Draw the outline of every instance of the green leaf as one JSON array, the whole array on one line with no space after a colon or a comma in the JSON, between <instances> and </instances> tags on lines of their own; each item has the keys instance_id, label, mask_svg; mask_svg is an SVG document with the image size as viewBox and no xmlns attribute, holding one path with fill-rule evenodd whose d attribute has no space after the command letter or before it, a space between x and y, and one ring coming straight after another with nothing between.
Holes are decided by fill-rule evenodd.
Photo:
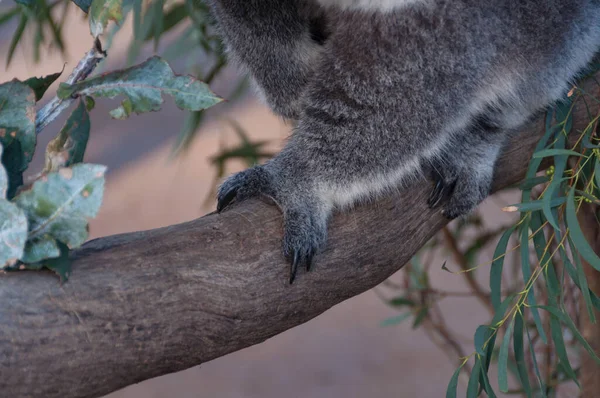
<instances>
[{"instance_id":1,"label":"green leaf","mask_svg":"<svg viewBox=\"0 0 600 398\"><path fill-rule=\"evenodd\" d=\"M477 357L468 383L466 396L469 398L477 398L479 394L479 378L481 370L481 360Z\"/></svg>"},{"instance_id":2,"label":"green leaf","mask_svg":"<svg viewBox=\"0 0 600 398\"><path fill-rule=\"evenodd\" d=\"M86 13L88 13L91 5L92 4L92 0L72 0L80 9Z\"/></svg>"},{"instance_id":3,"label":"green leaf","mask_svg":"<svg viewBox=\"0 0 600 398\"><path fill-rule=\"evenodd\" d=\"M556 155L554 158L554 164L555 168L552 180L542 198L544 215L549 222L554 228L555 230L560 232L560 229L554 215L556 213L552 211L553 206L551 201L558 198L555 194L556 191L560 195L561 192L556 190L561 186L563 179L563 175L567 164L568 156L562 155ZM566 143L566 134L559 134L554 144L555 149L564 150Z\"/></svg>"},{"instance_id":4,"label":"green leaf","mask_svg":"<svg viewBox=\"0 0 600 398\"><path fill-rule=\"evenodd\" d=\"M403 297L398 297L393 299L388 302L389 305L397 307L406 306L415 306L416 304L413 300Z\"/></svg>"},{"instance_id":5,"label":"green leaf","mask_svg":"<svg viewBox=\"0 0 600 398\"><path fill-rule=\"evenodd\" d=\"M551 225L555 230L560 231L560 229L554 215L552 209L567 201L562 197L553 197L557 189L560 185L562 181L555 176L555 178L549 186L544 194L542 201L542 210L546 218ZM560 181L554 182L558 179Z\"/></svg>"},{"instance_id":6,"label":"green leaf","mask_svg":"<svg viewBox=\"0 0 600 398\"><path fill-rule=\"evenodd\" d=\"M415 329L420 325L427 315L429 311L429 307L425 306L418 311L415 317L412 328Z\"/></svg>"},{"instance_id":7,"label":"green leaf","mask_svg":"<svg viewBox=\"0 0 600 398\"><path fill-rule=\"evenodd\" d=\"M499 353L498 362L498 379L499 387L500 391L504 392L508 392L508 374L507 370L508 362L508 350L510 341L512 334L512 330L514 323L514 317L508 327L503 338Z\"/></svg>"},{"instance_id":8,"label":"green leaf","mask_svg":"<svg viewBox=\"0 0 600 398\"><path fill-rule=\"evenodd\" d=\"M70 275L71 271L71 262L69 256L69 248L61 242L57 242L60 250L60 255L57 257L44 260L41 265L51 270L57 274L60 278L62 282L67 281Z\"/></svg>"},{"instance_id":9,"label":"green leaf","mask_svg":"<svg viewBox=\"0 0 600 398\"><path fill-rule=\"evenodd\" d=\"M6 67L8 68L11 62L15 52L16 48L22 37L28 21L28 17L25 13L21 13L18 26L16 28L11 41L6 59Z\"/></svg>"},{"instance_id":10,"label":"green leaf","mask_svg":"<svg viewBox=\"0 0 600 398\"><path fill-rule=\"evenodd\" d=\"M24 83L14 80L0 85L0 142L6 149L15 140L20 142L20 146L23 156L19 165L15 165L16 170L21 171L25 170L33 156L36 144L35 121L36 114L35 107L35 92Z\"/></svg>"},{"instance_id":11,"label":"green leaf","mask_svg":"<svg viewBox=\"0 0 600 398\"><path fill-rule=\"evenodd\" d=\"M91 95L112 98L123 94L126 98L120 107L110 113L113 117L124 118L128 116L133 112L140 113L159 110L163 102L162 94L167 94L173 97L177 106L182 109L197 111L210 107L222 101L211 92L208 86L190 76L179 76L174 74L167 62L158 57L152 57L143 63L127 69L106 74L82 81L73 85L61 84L58 90L59 98L66 98L73 95Z\"/></svg>"},{"instance_id":12,"label":"green leaf","mask_svg":"<svg viewBox=\"0 0 600 398\"><path fill-rule=\"evenodd\" d=\"M589 244L582 231L577 218L575 206L575 201L574 197L575 189L571 189L568 194L566 210L566 219L572 239L579 254L594 268L598 271L600 271L600 259Z\"/></svg>"},{"instance_id":13,"label":"green leaf","mask_svg":"<svg viewBox=\"0 0 600 398\"><path fill-rule=\"evenodd\" d=\"M538 305L540 306L536 306L549 312L556 318L561 321L570 329L574 336L594 360L596 363L600 364L600 359L589 344L581 334L576 326L569 316L562 312L557 308L549 306Z\"/></svg>"},{"instance_id":14,"label":"green leaf","mask_svg":"<svg viewBox=\"0 0 600 398\"><path fill-rule=\"evenodd\" d=\"M23 211L14 204L4 199L0 199L0 269L16 264L17 260L22 256L27 236L27 219Z\"/></svg>"},{"instance_id":15,"label":"green leaf","mask_svg":"<svg viewBox=\"0 0 600 398\"><path fill-rule=\"evenodd\" d=\"M111 20L119 24L123 21L123 0L93 0L89 9L89 19L90 31L93 37L96 38L101 35L108 24Z\"/></svg>"},{"instance_id":16,"label":"green leaf","mask_svg":"<svg viewBox=\"0 0 600 398\"><path fill-rule=\"evenodd\" d=\"M17 260L22 256L27 236L27 220L23 211L14 204L5 200L8 189L8 178L3 166L0 163L0 269L16 264ZM4 149L0 143L0 158Z\"/></svg>"},{"instance_id":17,"label":"green leaf","mask_svg":"<svg viewBox=\"0 0 600 398\"><path fill-rule=\"evenodd\" d=\"M519 377L524 390L528 398L532 398L530 382L524 355L524 326L523 315L520 313L516 313L514 321L513 346L515 359Z\"/></svg>"},{"instance_id":18,"label":"green leaf","mask_svg":"<svg viewBox=\"0 0 600 398\"><path fill-rule=\"evenodd\" d=\"M529 292L527 296L527 300L531 305L530 309L539 335L543 342L547 345L547 338L540 318L539 311L535 307L537 303L536 302L533 284L530 280L532 275L529 257L529 241L528 239L529 223L526 219L521 226L520 235L521 233L521 244L520 249L521 267L524 281L529 289Z\"/></svg>"},{"instance_id":19,"label":"green leaf","mask_svg":"<svg viewBox=\"0 0 600 398\"><path fill-rule=\"evenodd\" d=\"M571 366L566 349L564 341L563 332L560 323L556 317L550 317L550 322L551 336L554 343L555 352L567 376L571 379L577 383L577 377L574 371Z\"/></svg>"},{"instance_id":20,"label":"green leaf","mask_svg":"<svg viewBox=\"0 0 600 398\"><path fill-rule=\"evenodd\" d=\"M17 190L23 183L23 172L21 171L21 167L23 160L23 154L21 150L21 146L19 141L13 141L12 144L5 148L1 158L1 162L4 166L8 177L8 188L6 194L6 198L10 200L13 198Z\"/></svg>"},{"instance_id":21,"label":"green leaf","mask_svg":"<svg viewBox=\"0 0 600 398\"><path fill-rule=\"evenodd\" d=\"M46 91L52 84L55 81L61 76L62 72L63 71L56 73L39 78L37 77L33 77L26 80L23 83L29 86L33 90L35 94L35 98L36 102L40 101Z\"/></svg>"},{"instance_id":22,"label":"green leaf","mask_svg":"<svg viewBox=\"0 0 600 398\"><path fill-rule=\"evenodd\" d=\"M412 313L411 312L407 312L407 313L402 314L384 320L380 325L384 327L396 325L400 324L401 322L411 317Z\"/></svg>"},{"instance_id":23,"label":"green leaf","mask_svg":"<svg viewBox=\"0 0 600 398\"><path fill-rule=\"evenodd\" d=\"M458 379L461 371L466 361L460 366L456 370L453 374L448 385L446 393L446 398L455 398L457 397L457 393Z\"/></svg>"},{"instance_id":24,"label":"green leaf","mask_svg":"<svg viewBox=\"0 0 600 398\"><path fill-rule=\"evenodd\" d=\"M524 190L530 189L540 184L547 183L550 179L550 177L546 175L542 175L544 176L538 176L531 178L529 178L525 180L519 184L519 189Z\"/></svg>"},{"instance_id":25,"label":"green leaf","mask_svg":"<svg viewBox=\"0 0 600 398\"><path fill-rule=\"evenodd\" d=\"M572 150L562 149L546 149L541 151L533 153L533 158L538 159L551 156L576 156L580 157L584 156L580 153Z\"/></svg>"},{"instance_id":26,"label":"green leaf","mask_svg":"<svg viewBox=\"0 0 600 398\"><path fill-rule=\"evenodd\" d=\"M89 164L78 164L70 168L63 168L57 172L51 173L34 183L31 189L21 193L15 198L16 204L25 211L29 222L29 240L37 240L49 235L72 248L80 246L87 239L88 233L87 227L89 218L95 217L101 204L104 185L105 166Z\"/></svg>"},{"instance_id":27,"label":"green leaf","mask_svg":"<svg viewBox=\"0 0 600 398\"><path fill-rule=\"evenodd\" d=\"M474 337L474 344L476 352L481 356L485 355L484 346L488 340L492 332L489 326L485 325L480 325L476 330Z\"/></svg>"},{"instance_id":28,"label":"green leaf","mask_svg":"<svg viewBox=\"0 0 600 398\"><path fill-rule=\"evenodd\" d=\"M494 259L491 266L490 273L490 279L491 299L494 310L497 311L501 303L501 287L503 266L506 255L507 246L510 238L517 226L513 226L505 231L497 244L493 257Z\"/></svg>"},{"instance_id":29,"label":"green leaf","mask_svg":"<svg viewBox=\"0 0 600 398\"><path fill-rule=\"evenodd\" d=\"M41 268L41 265L34 265L44 259L53 258L60 256L60 250L57 242L51 235L45 235L40 238L27 241L21 261L28 264L28 268L37 269Z\"/></svg>"},{"instance_id":30,"label":"green leaf","mask_svg":"<svg viewBox=\"0 0 600 398\"><path fill-rule=\"evenodd\" d=\"M573 257L577 267L576 270L576 276L572 274L573 266L564 252L562 248L561 257L569 274L582 293L590 320L594 323L596 322L595 312L593 308L592 296L596 299L597 304L600 304L600 301L594 293L590 291L583 265L579 256L574 250L573 253ZM572 249L574 247L571 236L566 236Z\"/></svg>"},{"instance_id":31,"label":"green leaf","mask_svg":"<svg viewBox=\"0 0 600 398\"><path fill-rule=\"evenodd\" d=\"M481 372L480 373L480 384L482 384L484 390L487 394L489 398L496 398L496 396L491 386L487 372L482 368Z\"/></svg>"},{"instance_id":32,"label":"green leaf","mask_svg":"<svg viewBox=\"0 0 600 398\"><path fill-rule=\"evenodd\" d=\"M35 5L36 1L37 0L13 0L17 3L27 7L31 8Z\"/></svg>"},{"instance_id":33,"label":"green leaf","mask_svg":"<svg viewBox=\"0 0 600 398\"><path fill-rule=\"evenodd\" d=\"M8 183L8 177L5 169L4 168L2 163L0 163L0 199L4 199L7 197ZM1 143L0 144L0 160L2 157L3 151L3 147Z\"/></svg>"},{"instance_id":34,"label":"green leaf","mask_svg":"<svg viewBox=\"0 0 600 398\"><path fill-rule=\"evenodd\" d=\"M84 100L80 99L76 108L69 117L59 133L47 146L45 158L45 172L57 171L61 168L70 166L74 164L82 162L88 141L90 130L90 121Z\"/></svg>"},{"instance_id":35,"label":"green leaf","mask_svg":"<svg viewBox=\"0 0 600 398\"><path fill-rule=\"evenodd\" d=\"M519 211L523 213L540 210L543 210L545 204L545 200L536 200L530 201L510 205L507 207L516 207ZM550 208L558 207L566 202L566 198L562 197L554 198L548 201L548 204Z\"/></svg>"},{"instance_id":36,"label":"green leaf","mask_svg":"<svg viewBox=\"0 0 600 398\"><path fill-rule=\"evenodd\" d=\"M532 360L534 370L536 377L538 381L539 389L544 395L542 396L546 397L545 390L546 392L545 384L542 378L540 373L536 355L534 343L529 332L529 329L525 323L525 330L528 340L528 345Z\"/></svg>"}]
</instances>

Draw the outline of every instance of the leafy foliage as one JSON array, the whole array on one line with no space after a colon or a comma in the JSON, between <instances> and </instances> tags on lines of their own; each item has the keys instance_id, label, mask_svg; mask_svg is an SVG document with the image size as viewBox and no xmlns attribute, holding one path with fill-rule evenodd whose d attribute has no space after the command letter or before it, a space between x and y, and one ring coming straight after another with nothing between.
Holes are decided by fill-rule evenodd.
<instances>
[{"instance_id":1,"label":"leafy foliage","mask_svg":"<svg viewBox=\"0 0 600 398\"><path fill-rule=\"evenodd\" d=\"M163 93L172 96L179 107L192 112L199 121L203 110L220 102L206 84L193 77L176 75L164 59L153 57L138 65L94 77L88 77L105 53L99 40L110 31L106 28L111 20L120 24L132 6L140 22L142 0L133 0L124 4L123 0L81 0L75 2L82 11L89 12L90 34L90 45L95 52L88 53L68 79L60 85L56 97L37 112L36 104L52 84L61 77L62 72L39 78L33 77L22 82L16 80L0 84L0 247L0 268L16 269L25 268L31 269L50 268L66 281L70 272L69 249L80 246L88 238L88 220L96 216L102 202L105 166L82 163L91 130L89 111L95 106L92 96L112 98L121 95L125 97L120 107L110 113L116 118L127 118L132 112L139 113L159 110L163 102ZM41 44L45 41L44 32L52 32L51 45L63 49L61 34L65 12L71 2L59 0L49 4L44 0L19 0L17 5L0 16L0 25L17 18L18 22L9 50L7 60L9 64L26 28L32 26L34 31L34 59L38 59ZM180 4L163 17L164 2L160 1L150 7L154 16L145 20L152 25L160 19L159 26L149 30L148 25L136 27L135 43L145 42L140 35L158 41L163 32L171 29L186 18L189 10L196 12L204 6L192 1ZM64 125L46 147L45 168L25 184L23 173L28 167L36 147L37 133L73 102L77 103ZM63 5L63 20L57 20L52 10ZM211 80L225 64L222 57L210 76Z\"/></svg>"},{"instance_id":2,"label":"leafy foliage","mask_svg":"<svg viewBox=\"0 0 600 398\"><path fill-rule=\"evenodd\" d=\"M122 0L93 0L89 9L89 19L90 31L93 37L96 38L105 32L104 31L108 24L111 20L119 24L123 21Z\"/></svg>"},{"instance_id":3,"label":"leafy foliage","mask_svg":"<svg viewBox=\"0 0 600 398\"><path fill-rule=\"evenodd\" d=\"M58 96L63 99L74 95L89 95L113 98L122 94L126 97L120 107L110 112L115 119L126 119L132 112L139 113L159 110L163 101L162 94L172 95L178 108L196 111L203 110L222 101L212 93L207 85L189 76L178 76L173 73L167 62L158 57L152 57L143 63L127 69L106 74L71 85L61 84L58 91Z\"/></svg>"}]
</instances>

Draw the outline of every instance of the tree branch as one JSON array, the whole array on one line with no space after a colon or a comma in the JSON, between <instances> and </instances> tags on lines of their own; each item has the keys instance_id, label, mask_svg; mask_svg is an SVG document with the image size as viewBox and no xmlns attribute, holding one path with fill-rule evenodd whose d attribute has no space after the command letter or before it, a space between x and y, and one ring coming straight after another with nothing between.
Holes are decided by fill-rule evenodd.
<instances>
[{"instance_id":1,"label":"tree branch","mask_svg":"<svg viewBox=\"0 0 600 398\"><path fill-rule=\"evenodd\" d=\"M113 236L92 241L73 253L74 266L69 282L62 285L49 273L28 271L0 274L0 390L5 397L98 397L142 380L185 369L255 344L309 320L342 301L374 287L398 270L447 222L439 213L427 208L426 199L430 189L429 184L420 184L396 197L386 198L333 217L327 250L316 258L314 272L300 274L294 286L287 283L289 269L281 255L282 218L276 207L254 200L236 205L221 215L211 214L190 222L156 230ZM501 158L495 178L495 191L522 179L535 145L543 130L543 122L539 120L527 127ZM587 119L585 105L576 108L575 129L583 129ZM590 82L587 92L598 92L597 86Z\"/></svg>"},{"instance_id":2,"label":"tree branch","mask_svg":"<svg viewBox=\"0 0 600 398\"><path fill-rule=\"evenodd\" d=\"M73 84L85 79L91 74L101 60L102 61L106 56L106 52L102 48L100 40L96 37L93 48L84 55L67 79L64 83ZM40 134L43 129L56 118L75 101L75 98L60 99L57 95L51 100L36 114L36 134Z\"/></svg>"}]
</instances>

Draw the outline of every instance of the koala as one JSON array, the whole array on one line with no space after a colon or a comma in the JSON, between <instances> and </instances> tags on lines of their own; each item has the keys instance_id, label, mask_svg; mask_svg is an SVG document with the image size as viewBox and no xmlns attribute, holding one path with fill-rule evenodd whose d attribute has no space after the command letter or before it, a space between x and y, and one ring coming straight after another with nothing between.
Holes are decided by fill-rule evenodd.
<instances>
[{"instance_id":1,"label":"koala","mask_svg":"<svg viewBox=\"0 0 600 398\"><path fill-rule=\"evenodd\" d=\"M228 177L218 190L218 213L232 202L259 196L271 197L284 214L283 253L291 264L290 283L294 281L299 266L310 270L314 257L325 247L328 221L333 212L399 189L426 177L433 181L429 204L451 219L468 214L490 193L495 164L506 143L524 123L566 94L582 69L586 67L600 48L600 0L209 0L225 43L232 57L249 72L261 97L278 115L295 120L295 127L283 150L269 161Z\"/></svg>"}]
</instances>

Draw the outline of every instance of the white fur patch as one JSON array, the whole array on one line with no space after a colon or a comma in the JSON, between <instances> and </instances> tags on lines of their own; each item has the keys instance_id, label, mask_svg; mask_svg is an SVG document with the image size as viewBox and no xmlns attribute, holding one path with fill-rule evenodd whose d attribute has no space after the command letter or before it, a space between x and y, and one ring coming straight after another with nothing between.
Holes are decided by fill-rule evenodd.
<instances>
[{"instance_id":1,"label":"white fur patch","mask_svg":"<svg viewBox=\"0 0 600 398\"><path fill-rule=\"evenodd\" d=\"M422 171L418 156L413 156L405 160L404 164L399 166L396 170L388 173L382 173L373 176L367 179L357 180L342 185L327 183L317 183L317 189L321 198L330 206L335 208L342 209L351 207L358 202L374 199L387 192L398 192L405 184L411 180L415 180L421 176ZM436 142L422 154L423 158L429 159L435 157L445 145L450 135L448 134L442 134L438 141Z\"/></svg>"},{"instance_id":2,"label":"white fur patch","mask_svg":"<svg viewBox=\"0 0 600 398\"><path fill-rule=\"evenodd\" d=\"M349 9L373 11L387 11L411 5L425 2L427 0L317 0L318 3L326 7L335 7L341 9Z\"/></svg>"}]
</instances>

